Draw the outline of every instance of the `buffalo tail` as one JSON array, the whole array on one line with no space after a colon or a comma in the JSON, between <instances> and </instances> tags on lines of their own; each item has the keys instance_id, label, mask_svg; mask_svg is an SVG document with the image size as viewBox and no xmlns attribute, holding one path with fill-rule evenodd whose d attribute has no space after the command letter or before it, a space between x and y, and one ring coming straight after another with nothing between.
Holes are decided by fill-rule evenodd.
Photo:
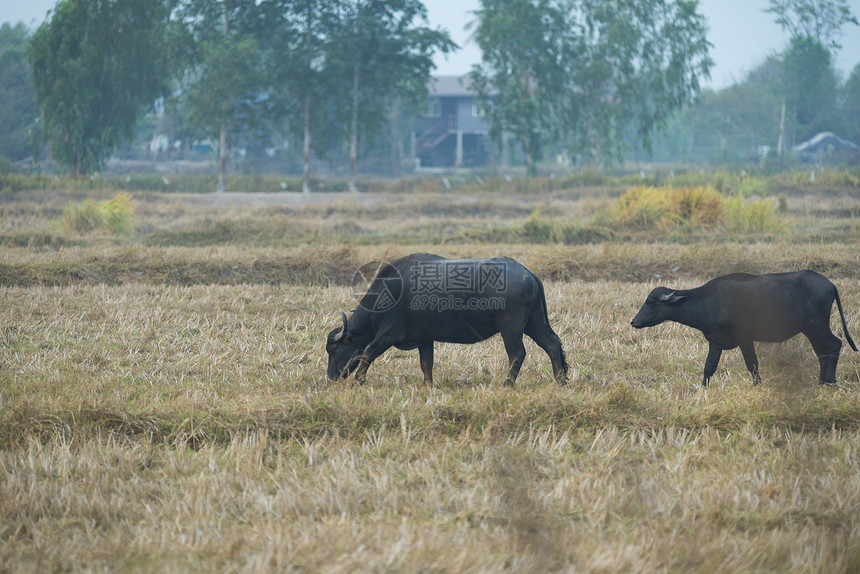
<instances>
[{"instance_id":1,"label":"buffalo tail","mask_svg":"<svg viewBox=\"0 0 860 574\"><path fill-rule=\"evenodd\" d=\"M847 341L852 349L856 352L858 349L851 337L848 330L840 298L837 290L834 286L835 298L843 327L843 331Z\"/></svg>"}]
</instances>

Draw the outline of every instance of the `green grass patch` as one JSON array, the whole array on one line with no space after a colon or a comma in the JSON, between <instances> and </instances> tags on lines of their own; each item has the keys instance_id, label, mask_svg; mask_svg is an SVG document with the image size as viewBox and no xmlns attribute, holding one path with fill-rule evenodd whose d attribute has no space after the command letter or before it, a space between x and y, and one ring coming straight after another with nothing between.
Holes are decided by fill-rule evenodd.
<instances>
[{"instance_id":1,"label":"green grass patch","mask_svg":"<svg viewBox=\"0 0 860 574\"><path fill-rule=\"evenodd\" d=\"M595 216L595 223L617 230L664 232L672 230L699 231L720 228L731 234L746 233L778 232L786 228L780 219L772 199L747 200L740 196L725 196L712 187L707 186L685 187L663 187L639 186L629 190Z\"/></svg>"},{"instance_id":2,"label":"green grass patch","mask_svg":"<svg viewBox=\"0 0 860 574\"><path fill-rule=\"evenodd\" d=\"M69 234L76 235L83 235L99 231L111 234L127 236L133 233L135 225L135 216L136 204L131 200L131 196L125 192L120 192L111 199L99 201L89 198L77 203L71 203L64 209L59 221L60 227Z\"/></svg>"},{"instance_id":3,"label":"green grass patch","mask_svg":"<svg viewBox=\"0 0 860 574\"><path fill-rule=\"evenodd\" d=\"M721 220L722 227L731 234L744 234L774 232L785 231L786 225L777 214L778 203L772 199L746 200L741 197L731 197L723 199L724 214Z\"/></svg>"}]
</instances>

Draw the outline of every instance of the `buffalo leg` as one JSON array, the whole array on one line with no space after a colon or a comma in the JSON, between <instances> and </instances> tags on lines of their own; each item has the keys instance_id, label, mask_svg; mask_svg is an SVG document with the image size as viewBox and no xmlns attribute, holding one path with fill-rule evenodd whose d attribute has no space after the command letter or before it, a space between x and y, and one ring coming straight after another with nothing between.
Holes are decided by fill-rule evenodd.
<instances>
[{"instance_id":1,"label":"buffalo leg","mask_svg":"<svg viewBox=\"0 0 860 574\"><path fill-rule=\"evenodd\" d=\"M360 359L359 365L356 371L355 377L358 382L363 382L366 376L369 367L371 363L393 345L394 341L391 337L384 335L377 335L364 350Z\"/></svg>"},{"instance_id":2,"label":"buffalo leg","mask_svg":"<svg viewBox=\"0 0 860 574\"><path fill-rule=\"evenodd\" d=\"M424 377L424 384L432 384L432 371L434 359L433 358L434 345L433 341L421 345L418 347L420 364Z\"/></svg>"},{"instance_id":3,"label":"buffalo leg","mask_svg":"<svg viewBox=\"0 0 860 574\"><path fill-rule=\"evenodd\" d=\"M509 370L506 381L506 385L512 386L514 385L526 355L525 347L523 343L522 334L513 335L502 333L504 344L509 360Z\"/></svg>"},{"instance_id":4,"label":"buffalo leg","mask_svg":"<svg viewBox=\"0 0 860 574\"><path fill-rule=\"evenodd\" d=\"M753 341L745 341L740 344L740 348L747 368L753 376L753 385L757 385L761 382L758 361Z\"/></svg>"},{"instance_id":5,"label":"buffalo leg","mask_svg":"<svg viewBox=\"0 0 860 574\"><path fill-rule=\"evenodd\" d=\"M704 368L704 375L702 383L703 387L707 388L710 380L714 374L718 366L722 351L722 349L710 343L709 349Z\"/></svg>"},{"instance_id":6,"label":"buffalo leg","mask_svg":"<svg viewBox=\"0 0 860 574\"><path fill-rule=\"evenodd\" d=\"M545 351L551 360L554 376L557 382L564 384L567 382L567 374L568 368L560 339L550 326L546 324L532 325L532 320L530 320L526 327L525 333L539 346Z\"/></svg>"},{"instance_id":7,"label":"buffalo leg","mask_svg":"<svg viewBox=\"0 0 860 574\"><path fill-rule=\"evenodd\" d=\"M820 368L819 383L824 384L836 384L836 378L835 373L842 345L842 341L830 332L828 327L827 333L805 333L811 344L819 360Z\"/></svg>"}]
</instances>

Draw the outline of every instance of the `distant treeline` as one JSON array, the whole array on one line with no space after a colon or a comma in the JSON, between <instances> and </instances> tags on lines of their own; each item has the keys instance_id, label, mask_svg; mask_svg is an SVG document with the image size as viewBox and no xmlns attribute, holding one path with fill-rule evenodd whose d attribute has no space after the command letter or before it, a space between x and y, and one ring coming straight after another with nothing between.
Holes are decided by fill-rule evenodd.
<instances>
[{"instance_id":1,"label":"distant treeline","mask_svg":"<svg viewBox=\"0 0 860 574\"><path fill-rule=\"evenodd\" d=\"M340 173L354 189L360 160L364 171L391 176L410 171L410 141L414 118L424 113L434 54L456 50L446 30L429 27L421 0L374 2L363 0L142 0L136 1L60 0L40 28L30 32L23 23L0 26L0 173L30 155L52 158L57 172L78 175L103 171L108 156L147 157L156 136L165 136L165 156L219 160L218 188L225 189L227 167L303 175L301 188L313 189L312 170ZM787 33L788 43L732 86L717 91L700 88L711 68L706 22L695 2L644 0L620 4L577 0L481 0L472 26L483 58L465 80L479 94L493 141L532 173L560 162L578 169L634 161L746 166L759 165L771 173L787 167L782 152L824 130L846 139L860 143L860 65L843 79L833 65L842 28L859 24L844 0L815 0L812 12L802 0L772 1L766 10Z\"/></svg>"}]
</instances>

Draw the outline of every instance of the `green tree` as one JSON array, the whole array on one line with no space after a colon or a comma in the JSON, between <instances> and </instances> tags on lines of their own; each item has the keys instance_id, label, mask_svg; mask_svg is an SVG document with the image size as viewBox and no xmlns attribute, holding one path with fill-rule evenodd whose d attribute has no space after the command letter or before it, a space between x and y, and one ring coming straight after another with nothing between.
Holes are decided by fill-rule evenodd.
<instances>
[{"instance_id":1,"label":"green tree","mask_svg":"<svg viewBox=\"0 0 860 574\"><path fill-rule=\"evenodd\" d=\"M842 33L842 28L847 24L860 25L857 19L851 11L848 0L770 0L768 8L763 11L774 15L776 23L794 39L803 37L812 39L831 49L840 49L839 38Z\"/></svg>"},{"instance_id":2,"label":"green tree","mask_svg":"<svg viewBox=\"0 0 860 574\"><path fill-rule=\"evenodd\" d=\"M504 154L503 138L508 135L522 146L527 172L531 175L541 154L540 145L555 129L554 115L560 104L558 100L565 87L565 73L564 60L576 51L568 49L567 22L561 7L550 0L481 0L481 9L475 12L477 21L474 37L483 54L481 63L475 66L470 75L472 86L479 93L487 107L490 94L494 94L490 115L492 136Z\"/></svg>"},{"instance_id":3,"label":"green tree","mask_svg":"<svg viewBox=\"0 0 860 574\"><path fill-rule=\"evenodd\" d=\"M43 140L49 143L52 157L61 164L69 167L74 176L98 170L111 151L130 136L143 110L167 91L171 71L164 37L169 25L169 6L163 0L61 0L47 21L38 28L31 39L28 52Z\"/></svg>"},{"instance_id":4,"label":"green tree","mask_svg":"<svg viewBox=\"0 0 860 574\"><path fill-rule=\"evenodd\" d=\"M497 141L506 132L519 140L525 151L527 164L533 170L532 150L545 138L590 161L607 162L619 160L630 145L630 136L650 150L653 134L664 126L675 111L694 101L700 92L700 79L708 75L711 65L704 17L699 13L697 0L482 0L477 15L476 39L483 52L482 61L471 73L473 84L487 101L494 92L491 116Z\"/></svg>"},{"instance_id":5,"label":"green tree","mask_svg":"<svg viewBox=\"0 0 860 574\"><path fill-rule=\"evenodd\" d=\"M847 0L770 0L770 6L764 11L774 15L776 23L790 35L789 44L783 55L783 69L780 87L785 102L787 124L783 135L790 139L792 135L796 141L806 139L821 130L838 125L834 120L838 97L838 78L832 64L833 54L841 48L838 40L845 25L850 24L858 25L858 20L852 13Z\"/></svg>"},{"instance_id":6,"label":"green tree","mask_svg":"<svg viewBox=\"0 0 860 574\"><path fill-rule=\"evenodd\" d=\"M345 130L346 138L349 144L350 170L350 188L355 190L360 146L365 141L369 142L378 138L382 132L390 109L399 99L413 101L426 99L426 88L433 66L432 57L437 50L446 53L454 49L455 45L445 31L426 27L426 10L420 0L344 0L339 4L337 24L326 50L326 72L340 87L331 93L337 100L332 104Z\"/></svg>"},{"instance_id":7,"label":"green tree","mask_svg":"<svg viewBox=\"0 0 860 574\"><path fill-rule=\"evenodd\" d=\"M781 55L772 55L749 72L743 79L728 87L719 90L705 89L694 106L685 107L670 119L666 132L657 135L652 156L641 149L637 150L636 159L643 161L705 163L716 163L759 162L760 146L777 146L780 118L783 99L781 86L783 69Z\"/></svg>"},{"instance_id":8,"label":"green tree","mask_svg":"<svg viewBox=\"0 0 860 574\"><path fill-rule=\"evenodd\" d=\"M568 141L568 146L586 153L590 150L593 159L618 159L630 147L626 134L633 133L637 141L650 151L653 134L663 128L673 113L696 100L701 90L700 79L708 76L711 64L705 19L698 11L698 0L648 0L636 2L604 2L588 0L580 7L584 15L579 27L580 47L575 59L569 63L571 83L567 94L574 94L574 105L568 106L563 119L573 136Z\"/></svg>"},{"instance_id":9,"label":"green tree","mask_svg":"<svg viewBox=\"0 0 860 574\"><path fill-rule=\"evenodd\" d=\"M31 131L34 127L35 114L34 95L26 53L26 46L29 35L27 29L22 22L13 26L5 22L0 28L0 103L0 132L3 136L0 140L0 156L4 156L12 160L20 160L31 153L30 138Z\"/></svg>"},{"instance_id":10,"label":"green tree","mask_svg":"<svg viewBox=\"0 0 860 574\"><path fill-rule=\"evenodd\" d=\"M860 63L854 67L842 89L842 112L844 137L855 143L860 143Z\"/></svg>"},{"instance_id":11,"label":"green tree","mask_svg":"<svg viewBox=\"0 0 860 574\"><path fill-rule=\"evenodd\" d=\"M789 122L786 129L796 142L804 140L823 130L831 128L830 120L836 112L839 86L836 73L831 63L831 54L820 41L805 36L793 37L783 57L782 68L782 92L785 98L786 116Z\"/></svg>"},{"instance_id":12,"label":"green tree","mask_svg":"<svg viewBox=\"0 0 860 574\"><path fill-rule=\"evenodd\" d=\"M310 193L310 157L312 148L319 155L323 155L327 132L331 125L327 120L330 80L326 67L325 49L336 27L336 4L331 0L269 0L262 5L268 30L266 36L269 40L264 46L266 75L269 80L268 113L276 123L286 120L288 131L295 139L303 141L303 193Z\"/></svg>"},{"instance_id":13,"label":"green tree","mask_svg":"<svg viewBox=\"0 0 860 574\"><path fill-rule=\"evenodd\" d=\"M225 191L226 164L229 152L242 138L260 127L263 116L265 83L262 68L261 51L257 37L261 31L260 11L255 0L186 0L180 12L186 31L184 46L188 49L184 54L187 65L176 105L190 134L219 141L218 181L217 192Z\"/></svg>"}]
</instances>

